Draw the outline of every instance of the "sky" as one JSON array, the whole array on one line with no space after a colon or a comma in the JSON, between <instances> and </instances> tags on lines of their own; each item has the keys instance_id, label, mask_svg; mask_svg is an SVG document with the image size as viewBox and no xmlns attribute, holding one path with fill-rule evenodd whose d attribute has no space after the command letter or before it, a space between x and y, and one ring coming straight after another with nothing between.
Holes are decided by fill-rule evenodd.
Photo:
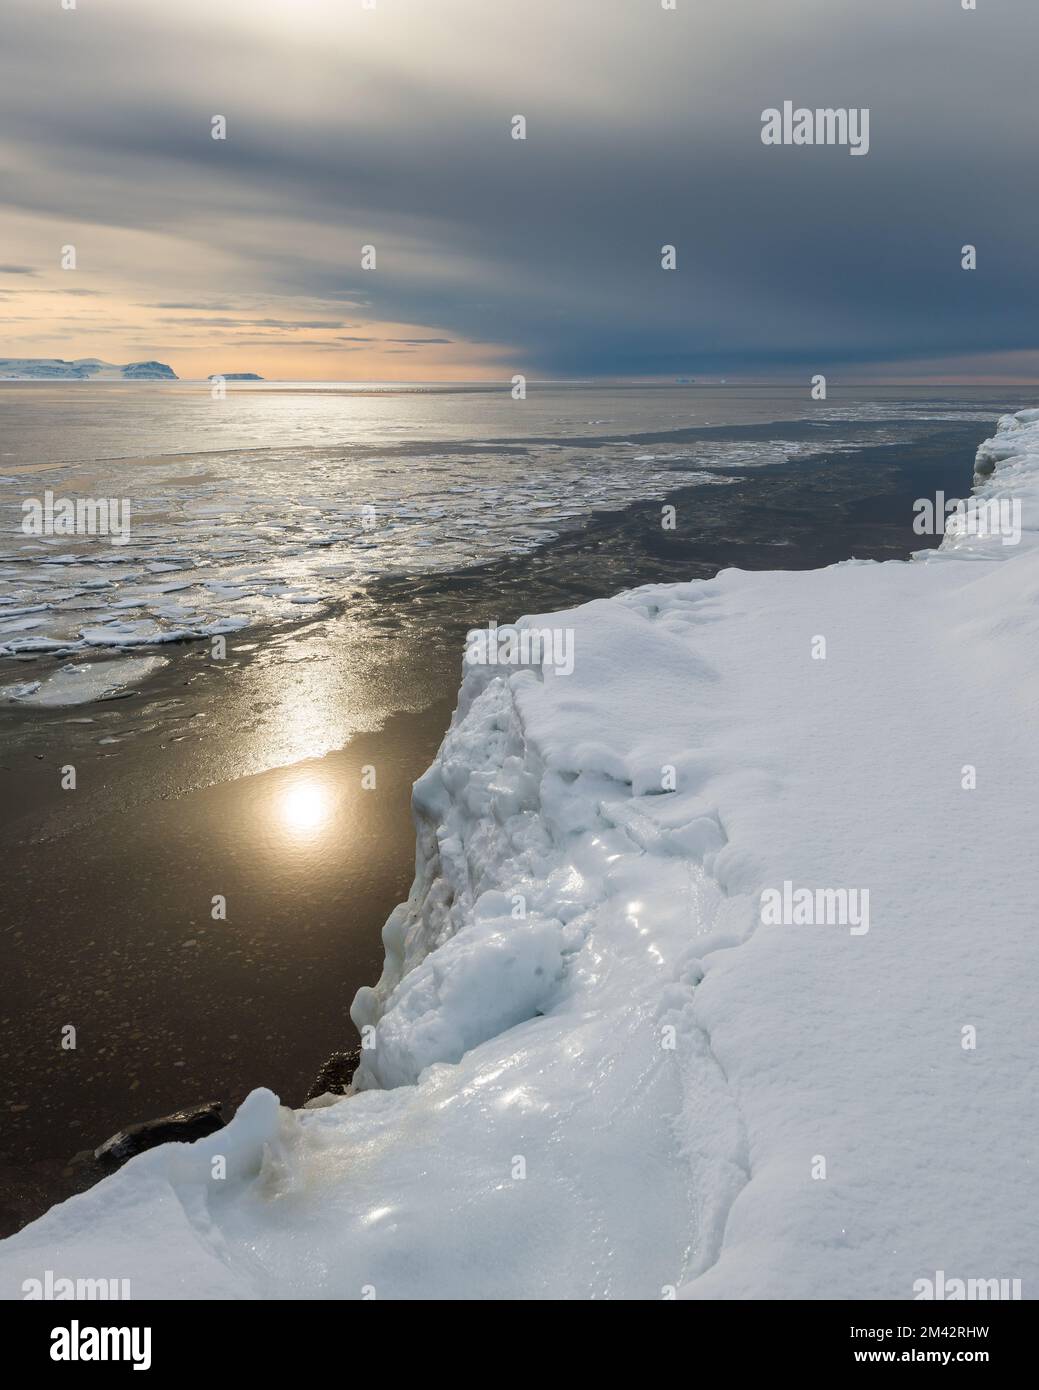
<instances>
[{"instance_id":1,"label":"sky","mask_svg":"<svg viewBox=\"0 0 1039 1390\"><path fill-rule=\"evenodd\" d=\"M982 382L1039 380L1036 286L1039 4L1026 0L852 0L672 0L548 0L354 0L0 0L0 356L163 360L184 378L244 370L284 379L441 381L509 378L664 377ZM762 144L762 111L783 105L870 110L870 153L857 158L845 147ZM961 247L977 246L977 270L961 269ZM661 247L675 246L676 270L661 269ZM226 118L226 140L212 139L213 117ZM362 247L375 246L376 268L362 268ZM526 118L526 140L513 139L514 116ZM65 246L75 247L75 269L61 268Z\"/></svg>"}]
</instances>

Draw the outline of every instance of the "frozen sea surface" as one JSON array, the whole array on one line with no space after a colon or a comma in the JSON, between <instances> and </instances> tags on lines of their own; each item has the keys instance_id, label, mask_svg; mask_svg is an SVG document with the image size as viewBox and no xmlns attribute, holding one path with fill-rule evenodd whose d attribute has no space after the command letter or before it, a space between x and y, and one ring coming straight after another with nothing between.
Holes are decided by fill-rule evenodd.
<instances>
[{"instance_id":1,"label":"frozen sea surface","mask_svg":"<svg viewBox=\"0 0 1039 1390\"><path fill-rule=\"evenodd\" d=\"M530 551L600 510L617 509L700 480L725 484L727 468L766 466L824 447L832 450L904 439L906 426L942 419L990 418L993 412L922 396L812 403L806 393L712 392L705 388L631 389L533 388L528 401L514 402L506 390L356 394L339 390L243 390L219 402L191 385L36 384L0 387L4 447L0 459L0 656L137 647L233 632L259 622L299 622L351 597L364 582L385 575L442 573ZM54 499L112 499L129 505L129 533L118 545L108 536L23 534L24 503ZM806 420L801 431L768 430L769 420Z\"/></svg>"}]
</instances>

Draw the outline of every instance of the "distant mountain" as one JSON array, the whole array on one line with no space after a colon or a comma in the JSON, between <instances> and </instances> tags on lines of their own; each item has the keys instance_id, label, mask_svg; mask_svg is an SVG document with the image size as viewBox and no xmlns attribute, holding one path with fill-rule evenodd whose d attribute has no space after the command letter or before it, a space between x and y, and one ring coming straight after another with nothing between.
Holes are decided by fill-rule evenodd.
<instances>
[{"instance_id":1,"label":"distant mountain","mask_svg":"<svg viewBox=\"0 0 1039 1390\"><path fill-rule=\"evenodd\" d=\"M207 378L211 381L219 379L227 381L243 381L247 380L260 381L265 379L261 376L253 372L239 372L237 373L222 373L212 374Z\"/></svg>"},{"instance_id":2,"label":"distant mountain","mask_svg":"<svg viewBox=\"0 0 1039 1390\"><path fill-rule=\"evenodd\" d=\"M113 370L121 374L123 379L154 379L177 380L177 376L168 365L152 360L150 361L131 363Z\"/></svg>"},{"instance_id":3,"label":"distant mountain","mask_svg":"<svg viewBox=\"0 0 1039 1390\"><path fill-rule=\"evenodd\" d=\"M79 359L75 360L0 358L0 379L29 380L49 379L60 380L178 380L177 376L168 365L155 361L136 362L123 365L110 364L97 359Z\"/></svg>"}]
</instances>

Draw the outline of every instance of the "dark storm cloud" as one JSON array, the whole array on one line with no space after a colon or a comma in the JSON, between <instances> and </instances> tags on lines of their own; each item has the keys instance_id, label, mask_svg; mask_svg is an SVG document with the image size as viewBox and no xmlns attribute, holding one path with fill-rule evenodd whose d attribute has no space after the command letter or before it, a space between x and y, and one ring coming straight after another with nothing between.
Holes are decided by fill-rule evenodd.
<instances>
[{"instance_id":1,"label":"dark storm cloud","mask_svg":"<svg viewBox=\"0 0 1039 1390\"><path fill-rule=\"evenodd\" d=\"M7 140L22 154L3 182L8 208L185 237L238 260L246 290L336 305L348 300L384 322L428 325L461 340L510 343L519 366L561 374L768 370L1035 347L1031 286L1039 217L1034 166L1034 56L1039 46L1039 6L1025 0L964 12L955 1L759 0L665 12L612 0L531 0L508 33L518 52L506 88L479 76L509 59L483 0L447 0L438 10L443 46L412 54L405 24L398 67L357 28L340 35L334 7L301 4L291 47L248 19L229 29L197 12L143 1L71 20L15 3L0 51L0 115ZM871 108L871 153L859 159L840 148L769 148L760 143L761 111L789 99L802 105ZM335 327L319 321L225 320L224 326ZM516 111L528 117L528 140L512 141L508 122ZM960 246L978 245L979 270L960 270ZM209 139L211 115L227 115L228 140ZM378 247L378 270L361 271L360 246ZM660 269L662 245L677 247L678 271ZM413 0L397 0L416 26L422 17ZM58 73L42 101L41 75Z\"/></svg>"}]
</instances>

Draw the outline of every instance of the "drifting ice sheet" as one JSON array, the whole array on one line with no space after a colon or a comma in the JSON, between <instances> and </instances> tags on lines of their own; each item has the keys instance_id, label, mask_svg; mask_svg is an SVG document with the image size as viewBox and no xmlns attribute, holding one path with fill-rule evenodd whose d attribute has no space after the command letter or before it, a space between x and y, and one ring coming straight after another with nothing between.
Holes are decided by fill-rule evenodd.
<instances>
[{"instance_id":1,"label":"drifting ice sheet","mask_svg":"<svg viewBox=\"0 0 1039 1390\"><path fill-rule=\"evenodd\" d=\"M11 685L0 689L0 697L5 701L24 705L47 706L68 706L89 703L115 694L139 682L168 663L163 657L141 657L66 665L44 680Z\"/></svg>"}]
</instances>

